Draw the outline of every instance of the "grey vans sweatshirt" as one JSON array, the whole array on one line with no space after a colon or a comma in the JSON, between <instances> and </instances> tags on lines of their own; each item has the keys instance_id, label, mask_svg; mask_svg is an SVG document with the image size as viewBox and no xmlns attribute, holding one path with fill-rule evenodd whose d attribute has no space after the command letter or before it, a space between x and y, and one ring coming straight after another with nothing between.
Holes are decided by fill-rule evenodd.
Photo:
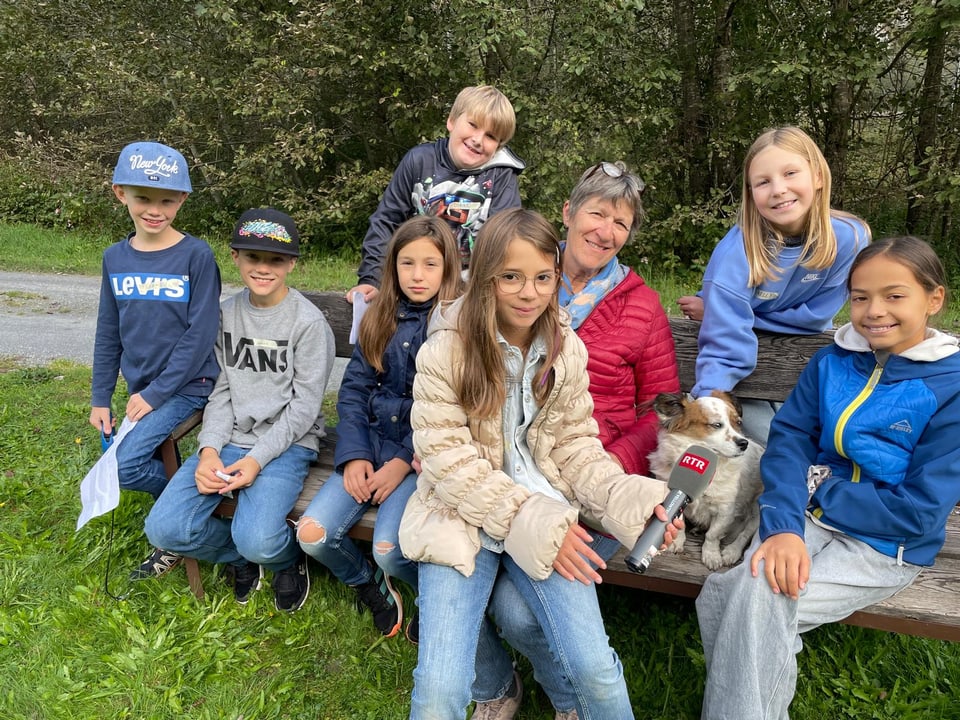
<instances>
[{"instance_id":1,"label":"grey vans sweatshirt","mask_svg":"<svg viewBox=\"0 0 960 720\"><path fill-rule=\"evenodd\" d=\"M263 467L295 443L317 451L325 425L321 404L334 359L335 343L333 334L322 312L299 292L291 288L281 302L271 308L259 308L250 303L247 288L220 303L220 327L215 349L221 372L204 411L203 424L198 437L199 448L210 447L219 452L228 443L251 449L249 455Z\"/></svg>"}]
</instances>

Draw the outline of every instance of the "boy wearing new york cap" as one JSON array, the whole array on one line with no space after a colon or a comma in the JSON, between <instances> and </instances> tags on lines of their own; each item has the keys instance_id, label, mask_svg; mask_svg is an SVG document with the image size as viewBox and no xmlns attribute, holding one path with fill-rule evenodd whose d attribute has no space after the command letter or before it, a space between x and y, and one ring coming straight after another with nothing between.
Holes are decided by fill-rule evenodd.
<instances>
[{"instance_id":1,"label":"boy wearing new york cap","mask_svg":"<svg viewBox=\"0 0 960 720\"><path fill-rule=\"evenodd\" d=\"M147 517L146 531L153 544L208 562L224 564L237 601L245 605L253 591L259 589L264 567L272 571L275 607L290 612L302 607L310 588L305 559L286 518L298 498L311 462L316 459L325 424L321 404L334 356L334 336L321 311L294 288L287 287L286 278L299 257L299 236L292 218L276 210L268 208L245 211L234 230L230 251L246 289L222 302L215 353L222 371L205 409L197 453L184 463ZM212 515L225 494L237 500L232 523Z\"/></svg>"},{"instance_id":2,"label":"boy wearing new york cap","mask_svg":"<svg viewBox=\"0 0 960 720\"><path fill-rule=\"evenodd\" d=\"M202 240L174 229L175 216L192 189L184 156L168 146L152 142L135 142L122 149L113 174L113 192L129 213L135 229L122 240L107 248L102 259L102 280L94 349L90 423L108 437L114 430L111 405L119 373L123 374L130 394L122 414L137 423L116 450L120 488L146 491L156 500L167 485L167 477L157 449L174 428L205 404L220 370L212 351L217 331L217 312L221 287L219 270L210 247ZM131 580L161 575L179 563L180 557L157 547L131 575Z\"/></svg>"}]
</instances>

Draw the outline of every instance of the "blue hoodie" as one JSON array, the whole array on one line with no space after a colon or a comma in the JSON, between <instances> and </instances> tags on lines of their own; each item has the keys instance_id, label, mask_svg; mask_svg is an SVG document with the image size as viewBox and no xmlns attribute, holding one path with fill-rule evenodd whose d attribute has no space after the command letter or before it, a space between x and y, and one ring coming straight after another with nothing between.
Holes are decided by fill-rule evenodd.
<instances>
[{"instance_id":1,"label":"blue hoodie","mask_svg":"<svg viewBox=\"0 0 960 720\"><path fill-rule=\"evenodd\" d=\"M772 421L768 446L760 465L765 490L760 498L761 514L760 539L786 531L803 537L805 512L809 509L819 522L859 539L885 555L919 565L931 565L944 542L947 517L960 499L960 356L957 338L929 329L925 340L899 355L875 356L866 340L848 324L837 330L836 343L819 351L803 371L793 392ZM832 473L808 500L806 473L810 465L827 465Z\"/></svg>"},{"instance_id":2,"label":"blue hoodie","mask_svg":"<svg viewBox=\"0 0 960 720\"><path fill-rule=\"evenodd\" d=\"M696 363L696 383L691 393L695 396L707 395L713 390L730 391L755 369L757 354L756 330L792 335L815 334L830 328L834 316L847 300L846 279L854 257L868 242L868 230L853 218L833 217L831 222L837 239L837 256L833 265L822 270L810 270L799 265L803 247L783 247L776 263L782 270L778 280L767 280L755 287L748 287L750 273L740 226L734 226L713 251L703 278L704 315L698 338L699 351Z\"/></svg>"}]
</instances>

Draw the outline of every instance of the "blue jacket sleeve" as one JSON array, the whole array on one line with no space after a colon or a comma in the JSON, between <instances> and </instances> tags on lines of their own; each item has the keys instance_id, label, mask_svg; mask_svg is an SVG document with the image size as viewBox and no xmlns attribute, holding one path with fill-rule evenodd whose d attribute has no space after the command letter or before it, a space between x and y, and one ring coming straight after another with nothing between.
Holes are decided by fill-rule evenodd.
<instances>
[{"instance_id":1,"label":"blue jacket sleeve","mask_svg":"<svg viewBox=\"0 0 960 720\"><path fill-rule=\"evenodd\" d=\"M692 391L694 397L709 394L711 390L730 391L756 367L758 341L753 329L754 314L749 297L742 291L730 289L711 281L705 282L703 287L704 305L704 316L698 336L698 354L696 362L696 383Z\"/></svg>"},{"instance_id":2,"label":"blue jacket sleeve","mask_svg":"<svg viewBox=\"0 0 960 720\"><path fill-rule=\"evenodd\" d=\"M753 290L747 287L749 273L740 226L733 226L719 243L712 254L704 275L702 291L704 306L704 314L698 337L699 350L696 362L696 382L691 393L696 397L708 394L713 390L729 391L755 368L757 355L757 339L753 329L755 318L751 302Z\"/></svg>"},{"instance_id":3,"label":"blue jacket sleeve","mask_svg":"<svg viewBox=\"0 0 960 720\"><path fill-rule=\"evenodd\" d=\"M338 437L334 457L334 468L341 473L344 465L351 460L361 459L375 462L370 437L369 405L371 395L378 382L376 370L367 362L358 344L354 348L352 355L345 370L338 395L337 407L338 419Z\"/></svg>"},{"instance_id":4,"label":"blue jacket sleeve","mask_svg":"<svg viewBox=\"0 0 960 720\"><path fill-rule=\"evenodd\" d=\"M521 200L518 181L519 171L511 168L505 168L506 176L503 181L497 183L491 200L490 217L502 210L521 207Z\"/></svg>"},{"instance_id":5,"label":"blue jacket sleeve","mask_svg":"<svg viewBox=\"0 0 960 720\"><path fill-rule=\"evenodd\" d=\"M219 328L219 310L221 287L220 273L212 252L207 250L196 268L191 268L191 294L188 313L188 327L180 337L171 353L166 367L140 394L151 407L156 408L160 406L188 382L196 376L213 351Z\"/></svg>"},{"instance_id":6,"label":"blue jacket sleeve","mask_svg":"<svg viewBox=\"0 0 960 720\"><path fill-rule=\"evenodd\" d=\"M380 450L380 462L384 464L392 459L399 459L411 465L414 457L413 438L412 426L399 443L389 438L381 438L382 444Z\"/></svg>"},{"instance_id":7,"label":"blue jacket sleeve","mask_svg":"<svg viewBox=\"0 0 960 720\"><path fill-rule=\"evenodd\" d=\"M772 421L766 450L761 460L761 473L764 489L759 499L760 509L760 539L765 540L772 535L787 532L804 537L805 515L809 497L806 481L807 468L816 462L821 434L818 354L802 372L794 389Z\"/></svg>"}]
</instances>

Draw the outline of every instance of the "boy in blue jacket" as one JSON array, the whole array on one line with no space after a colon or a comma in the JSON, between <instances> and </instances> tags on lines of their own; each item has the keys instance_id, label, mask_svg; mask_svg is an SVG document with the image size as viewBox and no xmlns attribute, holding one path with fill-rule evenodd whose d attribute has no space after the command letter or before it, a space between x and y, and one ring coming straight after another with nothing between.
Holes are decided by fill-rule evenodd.
<instances>
[{"instance_id":1,"label":"boy in blue jacket","mask_svg":"<svg viewBox=\"0 0 960 720\"><path fill-rule=\"evenodd\" d=\"M521 205L517 178L526 164L505 146L515 134L516 120L511 102L493 86L472 86L463 89L456 98L446 123L450 136L416 146L406 153L394 173L370 222L363 244L362 260L358 272L358 285L348 291L346 297L352 303L354 293L360 293L368 302L376 296L381 279L386 247L394 231L403 221L416 215L435 215L447 221L458 242L462 270L467 268L477 232L488 218L499 211Z\"/></svg>"},{"instance_id":2,"label":"boy in blue jacket","mask_svg":"<svg viewBox=\"0 0 960 720\"><path fill-rule=\"evenodd\" d=\"M213 349L218 327L218 307L221 288L220 275L212 250L204 241L172 227L177 213L192 190L185 158L174 149L155 142L135 142L123 148L113 175L113 190L118 200L127 207L135 230L103 253L102 280L94 349L90 423L108 437L114 426L110 403L121 372L130 394L123 414L136 424L116 450L120 488L144 491L157 499L167 484L167 477L157 449L173 429L206 403L219 372ZM181 557L157 547L131 575L132 580L162 575L178 563Z\"/></svg>"}]
</instances>

